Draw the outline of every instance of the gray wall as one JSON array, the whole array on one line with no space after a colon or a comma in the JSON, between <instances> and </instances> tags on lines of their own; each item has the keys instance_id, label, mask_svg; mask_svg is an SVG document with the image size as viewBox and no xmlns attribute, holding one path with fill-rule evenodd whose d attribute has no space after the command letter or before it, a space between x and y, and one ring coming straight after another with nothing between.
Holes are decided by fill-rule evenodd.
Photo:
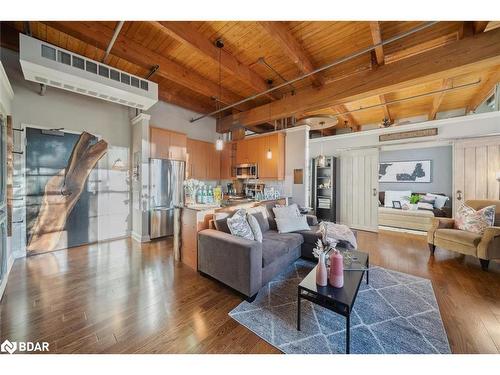
<instances>
[{"instance_id":1,"label":"gray wall","mask_svg":"<svg viewBox=\"0 0 500 375\"><path fill-rule=\"evenodd\" d=\"M452 147L451 146L444 146L425 148L384 151L381 151L379 157L381 162L398 161L432 160L431 183L379 183L379 191L396 190L410 190L413 192L424 192L443 193L451 197L452 191Z\"/></svg>"}]
</instances>

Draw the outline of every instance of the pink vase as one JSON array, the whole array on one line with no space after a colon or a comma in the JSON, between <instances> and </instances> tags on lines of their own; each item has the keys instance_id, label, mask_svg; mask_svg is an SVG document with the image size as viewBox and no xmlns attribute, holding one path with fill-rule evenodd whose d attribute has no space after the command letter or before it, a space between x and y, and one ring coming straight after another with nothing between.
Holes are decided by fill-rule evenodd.
<instances>
[{"instance_id":1,"label":"pink vase","mask_svg":"<svg viewBox=\"0 0 500 375\"><path fill-rule=\"evenodd\" d=\"M328 277L327 270L325 262L325 254L321 253L319 257L318 266L317 264L316 271L316 283L320 286L326 286L328 282Z\"/></svg>"},{"instance_id":2,"label":"pink vase","mask_svg":"<svg viewBox=\"0 0 500 375\"><path fill-rule=\"evenodd\" d=\"M344 283L344 277L343 258L339 251L335 249L330 256L330 269L329 282L331 286L338 288L342 288Z\"/></svg>"}]
</instances>

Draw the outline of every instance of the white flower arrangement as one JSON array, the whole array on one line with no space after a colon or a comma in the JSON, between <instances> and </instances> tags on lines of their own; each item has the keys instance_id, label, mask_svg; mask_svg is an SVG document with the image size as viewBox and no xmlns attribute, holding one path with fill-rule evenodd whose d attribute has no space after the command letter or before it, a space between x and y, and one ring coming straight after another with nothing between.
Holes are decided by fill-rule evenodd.
<instances>
[{"instance_id":1,"label":"white flower arrangement","mask_svg":"<svg viewBox=\"0 0 500 375\"><path fill-rule=\"evenodd\" d=\"M313 250L313 254L316 258L320 258L321 255L327 253L329 249L329 245L325 246L321 240L322 239L318 239L316 243L316 247Z\"/></svg>"}]
</instances>

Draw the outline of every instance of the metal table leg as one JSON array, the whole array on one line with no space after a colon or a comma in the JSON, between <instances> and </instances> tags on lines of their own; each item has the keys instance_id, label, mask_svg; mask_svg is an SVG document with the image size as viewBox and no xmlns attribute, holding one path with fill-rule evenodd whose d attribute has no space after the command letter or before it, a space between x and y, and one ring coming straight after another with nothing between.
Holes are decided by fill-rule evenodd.
<instances>
[{"instance_id":1,"label":"metal table leg","mask_svg":"<svg viewBox=\"0 0 500 375\"><path fill-rule=\"evenodd\" d=\"M346 316L346 354L350 354L350 311Z\"/></svg>"},{"instance_id":2,"label":"metal table leg","mask_svg":"<svg viewBox=\"0 0 500 375\"><path fill-rule=\"evenodd\" d=\"M300 288L298 288L298 297L297 314L297 330L300 331L301 329L301 297Z\"/></svg>"},{"instance_id":3,"label":"metal table leg","mask_svg":"<svg viewBox=\"0 0 500 375\"><path fill-rule=\"evenodd\" d=\"M369 283L369 257L367 257L366 268L367 268L366 275L366 282L368 286Z\"/></svg>"}]
</instances>

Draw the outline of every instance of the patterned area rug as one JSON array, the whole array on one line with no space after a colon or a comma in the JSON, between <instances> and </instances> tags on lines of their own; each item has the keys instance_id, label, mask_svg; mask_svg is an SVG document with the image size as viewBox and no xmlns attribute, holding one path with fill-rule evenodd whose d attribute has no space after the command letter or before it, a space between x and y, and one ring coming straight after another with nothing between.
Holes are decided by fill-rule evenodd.
<instances>
[{"instance_id":1,"label":"patterned area rug","mask_svg":"<svg viewBox=\"0 0 500 375\"><path fill-rule=\"evenodd\" d=\"M364 354L386 353L409 354L451 353L431 283L429 280L373 266L370 271L370 285L361 284L351 317L351 353ZM229 313L231 317L280 350L285 353L308 354L345 353L345 318L317 305L304 300L302 304L302 331L296 331L297 295L297 285L314 267L314 263L299 259L284 272L262 288L254 302L250 303L244 301Z\"/></svg>"}]
</instances>

